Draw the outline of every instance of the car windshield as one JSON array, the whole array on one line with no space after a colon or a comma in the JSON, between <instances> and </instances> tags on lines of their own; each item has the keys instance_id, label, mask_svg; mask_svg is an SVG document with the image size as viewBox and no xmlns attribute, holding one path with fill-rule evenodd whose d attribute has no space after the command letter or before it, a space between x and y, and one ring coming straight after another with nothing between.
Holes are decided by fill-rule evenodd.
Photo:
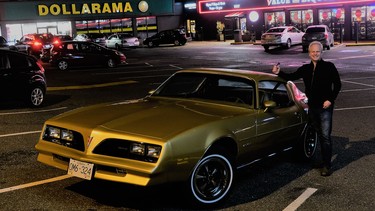
<instances>
[{"instance_id":1,"label":"car windshield","mask_svg":"<svg viewBox=\"0 0 375 211\"><path fill-rule=\"evenodd\" d=\"M267 33L280 32L282 32L286 29L284 28L272 28L268 30Z\"/></svg>"},{"instance_id":2,"label":"car windshield","mask_svg":"<svg viewBox=\"0 0 375 211\"><path fill-rule=\"evenodd\" d=\"M42 41L43 42L52 42L54 37L52 34L36 34L35 37L35 39L38 39Z\"/></svg>"},{"instance_id":3,"label":"car windshield","mask_svg":"<svg viewBox=\"0 0 375 211\"><path fill-rule=\"evenodd\" d=\"M312 33L321 32L325 32L325 29L322 27L310 27L312 28L307 28L306 31L306 33Z\"/></svg>"},{"instance_id":4,"label":"car windshield","mask_svg":"<svg viewBox=\"0 0 375 211\"><path fill-rule=\"evenodd\" d=\"M253 101L254 81L240 77L200 73L177 73L167 80L159 89L154 92L152 96L174 97L185 98L191 98L206 99L218 101L252 105Z\"/></svg>"}]
</instances>

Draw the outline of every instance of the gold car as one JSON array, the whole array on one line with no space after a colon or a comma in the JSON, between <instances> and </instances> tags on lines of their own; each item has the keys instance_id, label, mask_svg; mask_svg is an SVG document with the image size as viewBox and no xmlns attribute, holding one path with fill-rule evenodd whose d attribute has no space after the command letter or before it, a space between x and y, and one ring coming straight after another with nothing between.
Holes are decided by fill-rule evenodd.
<instances>
[{"instance_id":1,"label":"gold car","mask_svg":"<svg viewBox=\"0 0 375 211\"><path fill-rule=\"evenodd\" d=\"M292 82L287 82L275 75L245 70L221 69L191 69L180 71L174 74L157 89L142 99L97 105L70 111L52 118L45 122L40 139L36 145L39 162L64 170L69 174L86 179L95 178L143 186L184 181L188 183L188 189L193 200L199 204L208 205L218 203L229 195L235 171L271 154L291 149L296 146L304 157L309 158L313 156L316 148L316 133L308 137L304 96Z\"/></svg>"}]
</instances>

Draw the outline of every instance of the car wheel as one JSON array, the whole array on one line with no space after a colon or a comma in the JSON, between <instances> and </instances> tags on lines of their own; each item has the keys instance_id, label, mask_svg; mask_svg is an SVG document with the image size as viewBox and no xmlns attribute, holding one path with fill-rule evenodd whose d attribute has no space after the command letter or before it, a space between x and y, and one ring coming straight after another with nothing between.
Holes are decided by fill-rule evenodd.
<instances>
[{"instance_id":1,"label":"car wheel","mask_svg":"<svg viewBox=\"0 0 375 211\"><path fill-rule=\"evenodd\" d=\"M301 157L306 160L310 160L314 158L318 145L318 137L317 133L313 127L309 124L305 127L302 137L302 142L299 142L299 147L297 147L297 149L302 156Z\"/></svg>"},{"instance_id":2,"label":"car wheel","mask_svg":"<svg viewBox=\"0 0 375 211\"><path fill-rule=\"evenodd\" d=\"M39 107L43 104L45 96L45 89L40 86L35 86L30 89L27 99L27 102L30 106L35 107Z\"/></svg>"},{"instance_id":3,"label":"car wheel","mask_svg":"<svg viewBox=\"0 0 375 211\"><path fill-rule=\"evenodd\" d=\"M327 45L326 48L328 50L330 50L330 45Z\"/></svg>"},{"instance_id":4,"label":"car wheel","mask_svg":"<svg viewBox=\"0 0 375 211\"><path fill-rule=\"evenodd\" d=\"M64 60L60 60L57 65L58 69L64 71L68 69L69 67L69 66L68 62Z\"/></svg>"},{"instance_id":5,"label":"car wheel","mask_svg":"<svg viewBox=\"0 0 375 211\"><path fill-rule=\"evenodd\" d=\"M175 40L174 43L174 45L178 46L181 45L180 41L179 40Z\"/></svg>"},{"instance_id":6,"label":"car wheel","mask_svg":"<svg viewBox=\"0 0 375 211\"><path fill-rule=\"evenodd\" d=\"M107 61L107 67L111 68L116 67L116 65L115 61L111 58L110 57Z\"/></svg>"},{"instance_id":7,"label":"car wheel","mask_svg":"<svg viewBox=\"0 0 375 211\"><path fill-rule=\"evenodd\" d=\"M148 42L147 46L149 47L153 47L154 45L152 41L151 41L149 42Z\"/></svg>"},{"instance_id":8,"label":"car wheel","mask_svg":"<svg viewBox=\"0 0 375 211\"><path fill-rule=\"evenodd\" d=\"M291 48L291 39L288 39L286 45L287 50L288 49Z\"/></svg>"},{"instance_id":9,"label":"car wheel","mask_svg":"<svg viewBox=\"0 0 375 211\"><path fill-rule=\"evenodd\" d=\"M212 205L217 203L223 200L228 194L232 186L234 174L230 160L224 153L211 153L200 160L196 165L191 175L189 185L189 189L192 194L193 200L197 203L201 205Z\"/></svg>"},{"instance_id":10,"label":"car wheel","mask_svg":"<svg viewBox=\"0 0 375 211\"><path fill-rule=\"evenodd\" d=\"M269 51L269 46L263 46L266 53L267 52Z\"/></svg>"},{"instance_id":11,"label":"car wheel","mask_svg":"<svg viewBox=\"0 0 375 211\"><path fill-rule=\"evenodd\" d=\"M307 46L303 46L302 49L302 50L304 53L308 51L307 49L308 47Z\"/></svg>"}]
</instances>

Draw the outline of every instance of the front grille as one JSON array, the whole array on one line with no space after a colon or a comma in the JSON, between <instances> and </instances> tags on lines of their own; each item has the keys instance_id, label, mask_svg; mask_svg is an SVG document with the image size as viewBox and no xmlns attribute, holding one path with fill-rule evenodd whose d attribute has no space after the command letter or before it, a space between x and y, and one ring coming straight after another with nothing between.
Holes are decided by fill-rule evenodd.
<instances>
[{"instance_id":1,"label":"front grille","mask_svg":"<svg viewBox=\"0 0 375 211\"><path fill-rule=\"evenodd\" d=\"M135 154L131 153L130 150L131 144L136 142L127 140L117 139L104 139L93 151L93 153L103 155L121 158L125 158L137 160L154 163L157 162L158 158Z\"/></svg>"}]
</instances>

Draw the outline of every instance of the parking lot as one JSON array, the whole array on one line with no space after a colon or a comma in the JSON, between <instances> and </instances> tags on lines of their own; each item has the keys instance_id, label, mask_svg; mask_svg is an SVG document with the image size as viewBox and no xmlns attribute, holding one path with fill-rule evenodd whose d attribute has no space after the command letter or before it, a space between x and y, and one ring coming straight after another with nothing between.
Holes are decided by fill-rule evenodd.
<instances>
[{"instance_id":1,"label":"parking lot","mask_svg":"<svg viewBox=\"0 0 375 211\"><path fill-rule=\"evenodd\" d=\"M292 71L309 61L308 54L302 52L302 46L293 46L289 49L276 48L265 53L262 46L249 44L233 45L229 42L204 42L194 41L182 46L166 46L151 48L123 49L128 64L112 69L99 67L87 68L77 68L67 71L60 71L45 62L48 87L46 103L42 108L31 109L17 102L0 102L0 170L0 206L5 210L167 210L191 210L181 194L173 185L169 185L146 188L95 180L87 181L66 176L66 172L36 162L37 153L34 147L44 121L63 112L83 106L106 102L139 98L146 95L174 72L184 68L217 67L252 70L270 73L273 64L280 62L283 70ZM231 196L219 209L226 210L297 210L372 210L375 205L375 198L373 178L375 174L375 143L373 118L375 109L375 51L372 46L353 46L337 45L323 53L323 58L334 63L339 71L343 86L335 106L333 132L333 174L325 179L311 165L293 160L288 153L272 157L240 171ZM302 81L296 81L297 85L302 87Z\"/></svg>"}]
</instances>

